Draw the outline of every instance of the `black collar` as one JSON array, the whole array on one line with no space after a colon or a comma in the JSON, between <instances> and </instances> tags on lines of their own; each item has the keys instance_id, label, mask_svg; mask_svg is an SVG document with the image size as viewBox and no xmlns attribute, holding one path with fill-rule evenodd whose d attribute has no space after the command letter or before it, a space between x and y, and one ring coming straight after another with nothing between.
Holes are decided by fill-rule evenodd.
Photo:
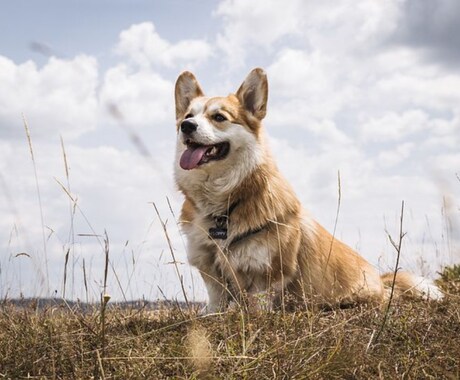
<instances>
[{"instance_id":1,"label":"black collar","mask_svg":"<svg viewBox=\"0 0 460 380\"><path fill-rule=\"evenodd\" d=\"M229 246L238 242L250 236L262 231L263 230L268 226L266 225L263 226L255 229L253 229L248 231L244 233L239 235L233 239L229 245Z\"/></svg>"}]
</instances>

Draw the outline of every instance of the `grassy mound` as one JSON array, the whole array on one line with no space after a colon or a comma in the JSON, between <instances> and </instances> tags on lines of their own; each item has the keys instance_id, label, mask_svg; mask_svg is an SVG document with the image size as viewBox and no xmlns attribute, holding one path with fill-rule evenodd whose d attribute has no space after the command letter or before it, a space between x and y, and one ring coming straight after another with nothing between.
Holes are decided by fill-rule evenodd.
<instances>
[{"instance_id":1,"label":"grassy mound","mask_svg":"<svg viewBox=\"0 0 460 380\"><path fill-rule=\"evenodd\" d=\"M92 378L119 379L214 378L231 379L300 379L447 378L460 379L460 268L451 267L443 272L441 285L448 294L442 302L395 300L392 305L385 325L380 335L385 310L364 306L342 310L307 312L270 312L246 313L235 311L209 316L198 316L196 311L171 307L160 309L107 307L104 313L99 305L85 310L78 306L49 306L39 310L35 304L19 307L8 302L2 304L0 316L0 377L17 378L86 379Z\"/></svg>"}]
</instances>

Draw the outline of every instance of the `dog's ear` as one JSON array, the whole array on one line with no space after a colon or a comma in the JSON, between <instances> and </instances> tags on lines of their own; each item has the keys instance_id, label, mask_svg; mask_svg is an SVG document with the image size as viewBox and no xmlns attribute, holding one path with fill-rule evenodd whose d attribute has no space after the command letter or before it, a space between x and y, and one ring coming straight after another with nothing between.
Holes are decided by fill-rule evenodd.
<instances>
[{"instance_id":1,"label":"dog's ear","mask_svg":"<svg viewBox=\"0 0 460 380\"><path fill-rule=\"evenodd\" d=\"M181 73L176 82L175 89L175 98L176 120L182 117L187 110L192 100L197 97L203 96L204 94L198 82L195 77L191 72L186 71Z\"/></svg>"},{"instance_id":2,"label":"dog's ear","mask_svg":"<svg viewBox=\"0 0 460 380\"><path fill-rule=\"evenodd\" d=\"M266 74L264 70L260 68L254 68L249 74L241 85L236 94L240 102L246 110L252 113L257 119L261 120L265 117L266 113L268 94L268 83Z\"/></svg>"}]
</instances>

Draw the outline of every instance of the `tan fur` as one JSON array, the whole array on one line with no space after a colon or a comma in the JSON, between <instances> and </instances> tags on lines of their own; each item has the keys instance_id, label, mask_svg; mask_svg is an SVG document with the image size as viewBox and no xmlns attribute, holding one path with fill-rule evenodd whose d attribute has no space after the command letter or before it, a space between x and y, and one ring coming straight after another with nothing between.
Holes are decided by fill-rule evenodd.
<instances>
[{"instance_id":1,"label":"tan fur","mask_svg":"<svg viewBox=\"0 0 460 380\"><path fill-rule=\"evenodd\" d=\"M212 127L223 133L237 126L236 132L256 146L258 153L254 152L254 163L246 167L238 155L244 155L238 149L230 150L229 156L223 160L210 162L189 171L182 170L176 162L176 178L179 188L185 196L181 217L183 228L188 237L188 254L190 263L198 268L208 289L209 299L208 311L214 311L226 306L230 300L240 300L242 295L263 293L274 294L270 302L284 302L283 297L293 297L296 301L332 305L359 302L381 302L387 295L384 285L388 286L393 275L383 275L383 281L376 269L352 249L335 238L306 214L292 188L282 176L273 160L265 141L261 122L266 112L268 89L266 76L262 69L255 69L248 76L235 95L216 98L206 98L192 73L182 73L176 84L176 104L178 136L178 153L184 149L184 141L181 135L180 126L185 116L193 106L194 97L201 100L197 107ZM237 205L229 217L228 236L227 240L212 240L207 231L214 226L213 216L225 213L233 203ZM399 293L409 292L416 294L414 281L409 273L398 273L396 287ZM217 108L228 120L221 123L213 122L209 111ZM265 229L232 244L233 238L262 227ZM240 177L237 183L231 186L224 183ZM230 147L235 144L230 138Z\"/></svg>"}]
</instances>

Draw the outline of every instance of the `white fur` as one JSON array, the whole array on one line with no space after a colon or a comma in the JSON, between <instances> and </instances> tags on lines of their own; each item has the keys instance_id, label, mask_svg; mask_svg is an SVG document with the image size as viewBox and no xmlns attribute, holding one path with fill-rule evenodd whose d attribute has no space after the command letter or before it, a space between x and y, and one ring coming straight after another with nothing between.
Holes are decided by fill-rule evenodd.
<instances>
[{"instance_id":1,"label":"white fur","mask_svg":"<svg viewBox=\"0 0 460 380\"><path fill-rule=\"evenodd\" d=\"M432 300L441 300L444 296L440 289L436 286L432 280L423 277L412 275L412 277L414 284L414 288L420 292L424 298Z\"/></svg>"},{"instance_id":2,"label":"white fur","mask_svg":"<svg viewBox=\"0 0 460 380\"><path fill-rule=\"evenodd\" d=\"M241 244L237 247L232 249L231 254L228 258L228 260L233 269L249 273L264 273L270 266L271 261L270 252L266 244L258 239L254 238L248 240L245 244Z\"/></svg>"}]
</instances>

